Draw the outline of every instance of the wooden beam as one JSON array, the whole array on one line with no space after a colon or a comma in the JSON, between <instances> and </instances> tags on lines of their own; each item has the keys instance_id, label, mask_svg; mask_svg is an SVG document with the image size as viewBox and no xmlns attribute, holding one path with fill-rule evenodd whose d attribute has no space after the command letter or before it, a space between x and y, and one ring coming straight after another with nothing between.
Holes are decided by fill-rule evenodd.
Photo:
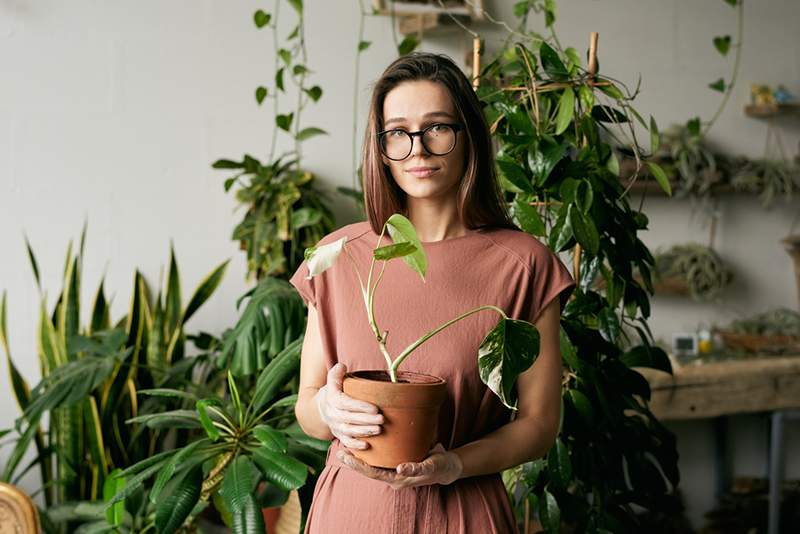
<instances>
[{"instance_id":1,"label":"wooden beam","mask_svg":"<svg viewBox=\"0 0 800 534\"><path fill-rule=\"evenodd\" d=\"M717 416L800 408L800 355L770 358L758 357L697 365L675 366L673 375L650 369L638 369L650 383L652 393L649 409L661 420L678 420L715 417Z\"/></svg>"}]
</instances>

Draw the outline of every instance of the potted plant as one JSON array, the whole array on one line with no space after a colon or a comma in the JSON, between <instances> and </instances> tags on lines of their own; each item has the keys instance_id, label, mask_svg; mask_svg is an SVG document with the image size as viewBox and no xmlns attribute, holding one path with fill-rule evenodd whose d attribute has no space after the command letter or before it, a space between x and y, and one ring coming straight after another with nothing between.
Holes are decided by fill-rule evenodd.
<instances>
[{"instance_id":1,"label":"potted plant","mask_svg":"<svg viewBox=\"0 0 800 534\"><path fill-rule=\"evenodd\" d=\"M370 326L386 364L386 370L363 370L346 374L343 386L344 392L350 396L377 405L386 419L381 434L365 439L370 445L369 449L351 451L358 457L373 466L392 468L403 462L415 462L423 460L433 444L438 409L446 394L446 383L444 379L422 374L399 371L400 365L413 351L433 336L460 320L484 310L493 310L501 315L501 319L483 339L477 353L480 378L500 399L506 406L513 410L516 403L514 387L517 376L531 366L539 353L539 335L535 327L527 321L510 319L502 309L491 305L480 306L466 312L426 333L392 358L386 347L387 332L377 325L373 307L376 288L382 278L383 270L373 284L375 262L401 258L425 280L427 260L421 243L411 222L401 214L393 214L384 224L375 249L365 285L351 254L346 254L356 271ZM308 278L318 275L331 267L342 252L346 250L346 236L334 242L307 249L305 254L309 271ZM380 246L387 228L393 244Z\"/></svg>"}]
</instances>

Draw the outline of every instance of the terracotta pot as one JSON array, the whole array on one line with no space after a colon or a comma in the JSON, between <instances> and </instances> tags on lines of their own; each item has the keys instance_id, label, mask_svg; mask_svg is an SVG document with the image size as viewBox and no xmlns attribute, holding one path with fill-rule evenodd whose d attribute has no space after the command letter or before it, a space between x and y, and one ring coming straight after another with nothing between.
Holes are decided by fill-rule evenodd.
<instances>
[{"instance_id":1,"label":"terracotta pot","mask_svg":"<svg viewBox=\"0 0 800 534\"><path fill-rule=\"evenodd\" d=\"M412 372L398 371L398 383L391 382L387 371L364 370L346 374L343 385L344 393L351 397L376 405L384 416L382 432L374 437L358 438L370 444L366 450L349 450L357 457L373 466L394 469L398 464L406 462L418 462L424 459L435 444L439 409L447 393L445 380L441 378Z\"/></svg>"}]
</instances>

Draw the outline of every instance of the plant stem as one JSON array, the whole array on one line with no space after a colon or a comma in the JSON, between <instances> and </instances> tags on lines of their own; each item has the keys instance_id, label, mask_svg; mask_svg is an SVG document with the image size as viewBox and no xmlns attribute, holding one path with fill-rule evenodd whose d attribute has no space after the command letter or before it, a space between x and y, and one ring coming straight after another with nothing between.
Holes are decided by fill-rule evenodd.
<instances>
[{"instance_id":1,"label":"plant stem","mask_svg":"<svg viewBox=\"0 0 800 534\"><path fill-rule=\"evenodd\" d=\"M728 102L737 78L740 65L743 36L743 8L744 0L740 0L737 5L738 9L737 18L737 35L736 52L733 71L731 79L720 105L711 119L705 126L702 135L706 136L711 128L718 118Z\"/></svg>"},{"instance_id":2,"label":"plant stem","mask_svg":"<svg viewBox=\"0 0 800 534\"><path fill-rule=\"evenodd\" d=\"M279 47L277 32L278 32L278 28L279 12L281 0L276 0L275 3L274 15L272 23L273 30L274 67L276 74L279 68L279 60L277 52ZM273 126L272 138L271 141L269 161L271 162L274 160L274 156L278 131L276 118L277 120L279 101L279 89L276 84L274 95Z\"/></svg>"},{"instance_id":3,"label":"plant stem","mask_svg":"<svg viewBox=\"0 0 800 534\"><path fill-rule=\"evenodd\" d=\"M480 311L489 309L497 311L504 319L508 318L503 310L493 305L485 305L466 312L429 332L407 347L401 353L394 361L391 365L390 375L394 376L398 367L409 354L427 340L452 324L470 315Z\"/></svg>"}]
</instances>

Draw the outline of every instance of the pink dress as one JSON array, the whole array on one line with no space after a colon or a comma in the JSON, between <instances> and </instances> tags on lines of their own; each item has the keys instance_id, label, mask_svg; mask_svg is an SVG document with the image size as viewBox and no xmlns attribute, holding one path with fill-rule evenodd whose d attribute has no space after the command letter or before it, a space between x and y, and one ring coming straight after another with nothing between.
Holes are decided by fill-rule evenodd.
<instances>
[{"instance_id":1,"label":"pink dress","mask_svg":"<svg viewBox=\"0 0 800 534\"><path fill-rule=\"evenodd\" d=\"M431 329L478 306L489 304L502 308L510 317L534 322L543 308L558 296L563 307L575 283L560 259L528 233L506 229L478 229L464 236L423 244L429 262L425 282L400 259L390 260L375 294L374 312L379 329L388 330L387 349L393 357ZM504 534L518 532L510 503L499 474L465 478L448 485L434 485L396 490L383 482L370 479L338 463L335 452L344 446L334 439L324 469L317 482L305 534ZM500 318L496 311L484 310L455 323L426 341L405 359L400 369L444 377L448 384L448 396L441 409L438 426L438 439L446 449L455 448L486 435L509 421L510 413L478 377L477 350L484 337ZM305 300L317 308L327 368L340 361L351 371L386 367L371 329L353 265L343 253L329 270L307 281L308 267L304 261L290 280ZM342 227L323 238L319 244L327 244L347 235L347 245L366 285L372 250L379 240L366 221ZM376 261L373 281L380 271L381 262ZM387 231L381 244L392 243Z\"/></svg>"}]
</instances>

